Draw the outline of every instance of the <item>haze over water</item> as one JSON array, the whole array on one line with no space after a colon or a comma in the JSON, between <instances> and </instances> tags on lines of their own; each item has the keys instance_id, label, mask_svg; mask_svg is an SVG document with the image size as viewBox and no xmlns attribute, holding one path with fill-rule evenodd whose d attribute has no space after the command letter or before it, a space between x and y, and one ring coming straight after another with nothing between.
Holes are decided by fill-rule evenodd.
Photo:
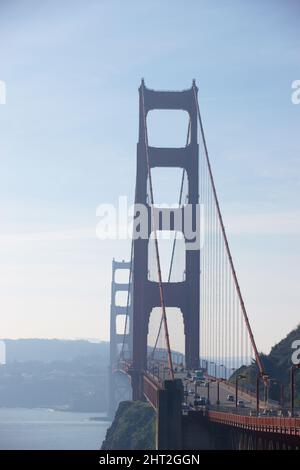
<instances>
[{"instance_id":1,"label":"haze over water","mask_svg":"<svg viewBox=\"0 0 300 470\"><path fill-rule=\"evenodd\" d=\"M104 413L86 413L55 411L50 409L0 408L0 450L96 450L100 448L110 422L106 421L95 421L89 419L92 417L104 417Z\"/></svg>"}]
</instances>

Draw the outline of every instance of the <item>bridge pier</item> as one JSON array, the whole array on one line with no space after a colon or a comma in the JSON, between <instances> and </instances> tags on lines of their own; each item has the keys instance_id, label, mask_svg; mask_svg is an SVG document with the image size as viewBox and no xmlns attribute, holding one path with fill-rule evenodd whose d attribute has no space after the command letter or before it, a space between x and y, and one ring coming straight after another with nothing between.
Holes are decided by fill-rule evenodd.
<instances>
[{"instance_id":1,"label":"bridge pier","mask_svg":"<svg viewBox=\"0 0 300 470\"><path fill-rule=\"evenodd\" d=\"M182 449L189 450L211 450L215 448L210 431L208 424L203 420L199 419L199 413L195 411L191 411L186 415L182 415L182 435L183 433Z\"/></svg>"},{"instance_id":2,"label":"bridge pier","mask_svg":"<svg viewBox=\"0 0 300 470\"><path fill-rule=\"evenodd\" d=\"M157 437L156 448L159 450L178 450L182 449L182 412L183 388L181 380L177 379L172 381L167 379L164 383L164 388L158 391L157 425L156 439Z\"/></svg>"}]
</instances>

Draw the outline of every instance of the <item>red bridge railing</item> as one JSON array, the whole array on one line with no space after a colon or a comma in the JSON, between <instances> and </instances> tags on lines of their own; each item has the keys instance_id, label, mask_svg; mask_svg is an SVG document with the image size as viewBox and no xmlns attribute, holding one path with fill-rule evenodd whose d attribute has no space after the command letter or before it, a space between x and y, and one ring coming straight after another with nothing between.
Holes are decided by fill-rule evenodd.
<instances>
[{"instance_id":1,"label":"red bridge railing","mask_svg":"<svg viewBox=\"0 0 300 470\"><path fill-rule=\"evenodd\" d=\"M255 431L289 435L296 436L300 436L300 418L274 417L260 417L246 416L230 413L206 410L203 416L207 416L210 421L226 425Z\"/></svg>"}]
</instances>

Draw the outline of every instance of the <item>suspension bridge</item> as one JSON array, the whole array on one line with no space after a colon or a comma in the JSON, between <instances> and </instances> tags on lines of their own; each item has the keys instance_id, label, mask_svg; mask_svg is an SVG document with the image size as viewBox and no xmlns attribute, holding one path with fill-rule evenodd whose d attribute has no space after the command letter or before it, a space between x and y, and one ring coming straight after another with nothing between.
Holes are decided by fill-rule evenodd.
<instances>
[{"instance_id":1,"label":"suspension bridge","mask_svg":"<svg viewBox=\"0 0 300 470\"><path fill-rule=\"evenodd\" d=\"M130 261L113 261L111 298L110 357L110 411L112 415L121 399L147 400L157 412L157 449L270 449L300 448L300 418L293 416L263 416L260 411L271 402L260 394L261 383L267 390L268 380L255 340L238 280L225 229L207 148L198 99L198 89L194 80L191 88L183 91L156 91L147 88L143 80L139 89L139 130L135 190L135 209ZM188 116L185 146L178 148L156 147L149 145L147 118L152 110L184 110ZM153 168L179 168L182 173L176 201L169 208L156 204ZM243 388L243 367L253 363L257 366L256 391ZM184 352L176 350L176 341L181 327L184 335ZM179 310L183 321L176 324L172 337L170 324L174 324L174 312ZM121 291L126 292L126 302L122 306L117 303L117 294ZM119 271L126 273L126 280L121 282L116 278ZM120 318L124 320L122 333L116 329ZM167 255L162 241L167 233L168 249ZM273 410L279 410L280 403L272 402ZM130 378L131 391L127 386ZM141 230L142 223L147 229Z\"/></svg>"}]
</instances>

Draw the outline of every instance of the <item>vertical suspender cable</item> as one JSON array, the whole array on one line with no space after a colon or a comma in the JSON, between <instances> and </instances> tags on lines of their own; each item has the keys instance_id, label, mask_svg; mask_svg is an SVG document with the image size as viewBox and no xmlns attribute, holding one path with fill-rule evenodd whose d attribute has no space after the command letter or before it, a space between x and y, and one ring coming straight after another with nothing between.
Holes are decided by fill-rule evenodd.
<instances>
[{"instance_id":1,"label":"vertical suspender cable","mask_svg":"<svg viewBox=\"0 0 300 470\"><path fill-rule=\"evenodd\" d=\"M223 220L216 191L214 180L212 173L210 161L207 148L201 116L200 111L199 104L197 99L196 88L195 84L193 84L194 95L200 127L202 140L204 147L206 160L210 177L210 180L212 188L217 212L227 253L231 270L243 315L244 320L246 324L248 332L255 355L255 356L261 375L265 375L263 364L260 355L259 355L254 337L245 306L242 296L236 273L231 254Z\"/></svg>"}]
</instances>

